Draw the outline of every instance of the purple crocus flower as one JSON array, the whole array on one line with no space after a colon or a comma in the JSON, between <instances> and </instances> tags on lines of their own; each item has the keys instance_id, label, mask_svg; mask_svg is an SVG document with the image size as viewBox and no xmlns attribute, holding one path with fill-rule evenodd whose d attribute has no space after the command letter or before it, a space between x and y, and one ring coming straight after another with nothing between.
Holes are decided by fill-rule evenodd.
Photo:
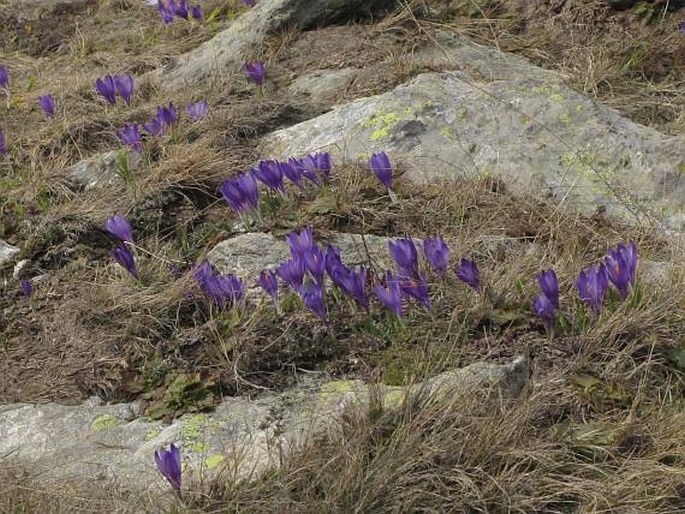
<instances>
[{"instance_id":1,"label":"purple crocus flower","mask_svg":"<svg viewBox=\"0 0 685 514\"><path fill-rule=\"evenodd\" d=\"M97 79L95 85L97 91L109 104L114 105L116 104L116 86L114 78L109 74L105 76Z\"/></svg>"},{"instance_id":2,"label":"purple crocus flower","mask_svg":"<svg viewBox=\"0 0 685 514\"><path fill-rule=\"evenodd\" d=\"M208 106L207 101L203 100L195 103L189 103L186 107L186 112L188 116L192 121L196 122L202 119L207 115L208 110Z\"/></svg>"},{"instance_id":3,"label":"purple crocus flower","mask_svg":"<svg viewBox=\"0 0 685 514\"><path fill-rule=\"evenodd\" d=\"M367 272L365 268L359 266L358 271L340 265L333 271L334 281L343 291L358 302L364 308L368 308L368 301L366 291L366 282Z\"/></svg>"},{"instance_id":4,"label":"purple crocus flower","mask_svg":"<svg viewBox=\"0 0 685 514\"><path fill-rule=\"evenodd\" d=\"M268 160L263 160L258 163L257 167L252 168L251 172L255 178L271 189L276 191L285 192L285 188L283 178L283 174L281 169L278 165L278 161Z\"/></svg>"},{"instance_id":5,"label":"purple crocus flower","mask_svg":"<svg viewBox=\"0 0 685 514\"><path fill-rule=\"evenodd\" d=\"M200 263L195 269L193 273L193 277L204 294L218 304L222 304L224 300L219 283L216 279L216 275L210 263L205 260Z\"/></svg>"},{"instance_id":6,"label":"purple crocus flower","mask_svg":"<svg viewBox=\"0 0 685 514\"><path fill-rule=\"evenodd\" d=\"M276 162L283 175L298 188L302 189L302 179L303 177L301 168L290 160L288 162L282 161Z\"/></svg>"},{"instance_id":7,"label":"purple crocus flower","mask_svg":"<svg viewBox=\"0 0 685 514\"><path fill-rule=\"evenodd\" d=\"M277 274L272 270L263 270L260 274L258 281L258 285L271 297L275 300L278 294L278 287Z\"/></svg>"},{"instance_id":8,"label":"purple crocus flower","mask_svg":"<svg viewBox=\"0 0 685 514\"><path fill-rule=\"evenodd\" d=\"M247 76L249 80L259 86L263 85L265 78L265 67L263 62L252 62L250 63L245 63L243 66L243 70Z\"/></svg>"},{"instance_id":9,"label":"purple crocus flower","mask_svg":"<svg viewBox=\"0 0 685 514\"><path fill-rule=\"evenodd\" d=\"M55 114L55 103L53 95L43 95L39 97L39 103L43 111L47 118L52 118Z\"/></svg>"},{"instance_id":10,"label":"purple crocus flower","mask_svg":"<svg viewBox=\"0 0 685 514\"><path fill-rule=\"evenodd\" d=\"M158 0L158 11L165 25L167 25L173 22L176 8L173 0L170 2L163 0Z\"/></svg>"},{"instance_id":11,"label":"purple crocus flower","mask_svg":"<svg viewBox=\"0 0 685 514\"><path fill-rule=\"evenodd\" d=\"M139 126L134 123L129 123L122 128L117 131L117 135L121 142L128 146L131 146L136 152L141 153L142 151L141 136L139 130Z\"/></svg>"},{"instance_id":12,"label":"purple crocus flower","mask_svg":"<svg viewBox=\"0 0 685 514\"><path fill-rule=\"evenodd\" d=\"M303 263L300 258L293 258L281 263L276 270L277 275L289 286L295 290L300 291L303 285L305 270Z\"/></svg>"},{"instance_id":13,"label":"purple crocus flower","mask_svg":"<svg viewBox=\"0 0 685 514\"><path fill-rule=\"evenodd\" d=\"M245 292L245 282L234 274L229 274L227 275L217 275L216 277L223 299L227 300L233 303L234 305L244 298ZM219 305L223 305L222 301Z\"/></svg>"},{"instance_id":14,"label":"purple crocus flower","mask_svg":"<svg viewBox=\"0 0 685 514\"><path fill-rule=\"evenodd\" d=\"M6 143L4 131L0 128L0 155L3 155L7 153Z\"/></svg>"},{"instance_id":15,"label":"purple crocus flower","mask_svg":"<svg viewBox=\"0 0 685 514\"><path fill-rule=\"evenodd\" d=\"M173 13L177 16L184 19L188 19L188 13L189 9L187 0L177 0L178 2Z\"/></svg>"},{"instance_id":16,"label":"purple crocus flower","mask_svg":"<svg viewBox=\"0 0 685 514\"><path fill-rule=\"evenodd\" d=\"M233 179L228 179L221 185L219 189L227 203L237 212L242 214L258 207L259 203L259 189L255 179L250 173L244 173Z\"/></svg>"},{"instance_id":17,"label":"purple crocus flower","mask_svg":"<svg viewBox=\"0 0 685 514\"><path fill-rule=\"evenodd\" d=\"M21 282L21 286L22 292L25 298L30 298L31 295L33 290L32 285L30 281L24 278Z\"/></svg>"},{"instance_id":18,"label":"purple crocus flower","mask_svg":"<svg viewBox=\"0 0 685 514\"><path fill-rule=\"evenodd\" d=\"M114 257L116 261L130 273L134 278L138 279L138 273L134 257L130 249L124 244L120 244L112 252Z\"/></svg>"},{"instance_id":19,"label":"purple crocus flower","mask_svg":"<svg viewBox=\"0 0 685 514\"><path fill-rule=\"evenodd\" d=\"M321 172L325 179L327 179L330 177L330 173L332 166L331 160L331 156L329 152L320 152L313 155L316 168Z\"/></svg>"},{"instance_id":20,"label":"purple crocus flower","mask_svg":"<svg viewBox=\"0 0 685 514\"><path fill-rule=\"evenodd\" d=\"M462 258L455 270L456 276L470 287L477 291L481 291L480 273L476 263L474 260L470 260L466 258Z\"/></svg>"},{"instance_id":21,"label":"purple crocus flower","mask_svg":"<svg viewBox=\"0 0 685 514\"><path fill-rule=\"evenodd\" d=\"M215 303L222 307L228 302L235 304L243 298L245 293L245 284L241 279L232 274L224 275L217 275L209 262L203 261L196 269L194 273L194 277L203 293Z\"/></svg>"},{"instance_id":22,"label":"purple crocus flower","mask_svg":"<svg viewBox=\"0 0 685 514\"><path fill-rule=\"evenodd\" d=\"M556 315L557 309L545 293L540 293L536 298L533 305L536 312L539 317L549 326L551 326L553 322Z\"/></svg>"},{"instance_id":23,"label":"purple crocus flower","mask_svg":"<svg viewBox=\"0 0 685 514\"><path fill-rule=\"evenodd\" d=\"M626 298L629 292L630 286L634 283L637 265L637 248L635 243L631 242L629 245L621 244L610 250L608 255L605 259L606 268L609 280L617 289L621 298Z\"/></svg>"},{"instance_id":24,"label":"purple crocus flower","mask_svg":"<svg viewBox=\"0 0 685 514\"><path fill-rule=\"evenodd\" d=\"M200 5L195 5L191 7L191 16L197 21L202 21L203 19L203 13L201 8Z\"/></svg>"},{"instance_id":25,"label":"purple crocus flower","mask_svg":"<svg viewBox=\"0 0 685 514\"><path fill-rule=\"evenodd\" d=\"M327 312L323 297L323 291L320 285L313 284L309 284L301 289L301 296L305 306L317 315L325 322L327 321Z\"/></svg>"},{"instance_id":26,"label":"purple crocus flower","mask_svg":"<svg viewBox=\"0 0 685 514\"><path fill-rule=\"evenodd\" d=\"M555 272L553 269L549 269L542 272L538 277L538 283L542 292L548 299L555 309L558 309L560 305L559 298L559 286L557 277Z\"/></svg>"},{"instance_id":27,"label":"purple crocus flower","mask_svg":"<svg viewBox=\"0 0 685 514\"><path fill-rule=\"evenodd\" d=\"M160 473L168 482L176 493L180 495L181 487L181 475L182 473L180 449L173 444L171 444L169 450L162 449L159 451L155 451L154 455L157 468Z\"/></svg>"},{"instance_id":28,"label":"purple crocus flower","mask_svg":"<svg viewBox=\"0 0 685 514\"><path fill-rule=\"evenodd\" d=\"M388 190L392 189L393 181L393 169L389 159L385 152L379 152L373 154L369 160L369 164L372 171L377 178Z\"/></svg>"},{"instance_id":29,"label":"purple crocus flower","mask_svg":"<svg viewBox=\"0 0 685 514\"><path fill-rule=\"evenodd\" d=\"M402 302L401 291L398 280L391 271L387 271L386 276L386 285L375 286L373 290L378 299L386 308L395 313L398 317L402 317Z\"/></svg>"},{"instance_id":30,"label":"purple crocus flower","mask_svg":"<svg viewBox=\"0 0 685 514\"><path fill-rule=\"evenodd\" d=\"M293 166L299 168L300 173L314 184L318 186L320 185L319 177L317 173L316 163L315 162L313 156L310 155L300 159L294 158L289 159Z\"/></svg>"},{"instance_id":31,"label":"purple crocus flower","mask_svg":"<svg viewBox=\"0 0 685 514\"><path fill-rule=\"evenodd\" d=\"M255 6L257 0L243 0L243 3L247 6L251 7Z\"/></svg>"},{"instance_id":32,"label":"purple crocus flower","mask_svg":"<svg viewBox=\"0 0 685 514\"><path fill-rule=\"evenodd\" d=\"M318 247L314 246L310 249L302 254L302 260L306 270L309 272L317 285L322 286L325 272L325 255Z\"/></svg>"},{"instance_id":33,"label":"purple crocus flower","mask_svg":"<svg viewBox=\"0 0 685 514\"><path fill-rule=\"evenodd\" d=\"M428 287L425 277L419 275L417 276L398 276L401 292L406 295L414 298L424 305L426 309L430 308L431 304Z\"/></svg>"},{"instance_id":34,"label":"purple crocus flower","mask_svg":"<svg viewBox=\"0 0 685 514\"><path fill-rule=\"evenodd\" d=\"M3 89L9 90L9 74L6 67L2 65L0 65L0 88Z\"/></svg>"},{"instance_id":35,"label":"purple crocus flower","mask_svg":"<svg viewBox=\"0 0 685 514\"><path fill-rule=\"evenodd\" d=\"M163 135L166 127L164 123L162 122L158 116L156 116L146 123L142 124L144 129L150 136L155 137L159 137Z\"/></svg>"},{"instance_id":36,"label":"purple crocus flower","mask_svg":"<svg viewBox=\"0 0 685 514\"><path fill-rule=\"evenodd\" d=\"M606 267L604 263L600 263L592 266L586 270L582 270L576 280L575 284L581 298L592 311L596 314L600 313L604 297L609 284L608 276Z\"/></svg>"},{"instance_id":37,"label":"purple crocus flower","mask_svg":"<svg viewBox=\"0 0 685 514\"><path fill-rule=\"evenodd\" d=\"M685 21L681 21L679 24L679 28L680 32L685 34Z\"/></svg>"},{"instance_id":38,"label":"purple crocus flower","mask_svg":"<svg viewBox=\"0 0 685 514\"><path fill-rule=\"evenodd\" d=\"M446 273L450 256L450 250L449 248L441 237L437 238L423 240L423 252L427 261L432 268L441 273Z\"/></svg>"},{"instance_id":39,"label":"purple crocus flower","mask_svg":"<svg viewBox=\"0 0 685 514\"><path fill-rule=\"evenodd\" d=\"M298 232L294 231L288 234L287 238L293 258L302 258L306 252L307 253L314 249L315 245L313 232L313 228L310 226Z\"/></svg>"},{"instance_id":40,"label":"purple crocus flower","mask_svg":"<svg viewBox=\"0 0 685 514\"><path fill-rule=\"evenodd\" d=\"M157 115L160 121L169 127L173 126L178 120L179 116L177 110L171 101L167 106L161 106L157 108Z\"/></svg>"},{"instance_id":41,"label":"purple crocus flower","mask_svg":"<svg viewBox=\"0 0 685 514\"><path fill-rule=\"evenodd\" d=\"M133 77L129 74L123 74L114 76L114 80L117 94L124 100L126 104L130 106L131 100L133 94L134 86L134 82Z\"/></svg>"},{"instance_id":42,"label":"purple crocus flower","mask_svg":"<svg viewBox=\"0 0 685 514\"><path fill-rule=\"evenodd\" d=\"M334 275L334 270L342 265L344 267L341 257L341 252L339 248L335 247L329 245L326 250L325 258L326 260L325 266L327 272L332 279L335 280Z\"/></svg>"},{"instance_id":43,"label":"purple crocus flower","mask_svg":"<svg viewBox=\"0 0 685 514\"><path fill-rule=\"evenodd\" d=\"M109 232L123 242L133 243L132 226L125 216L121 215L115 215L108 219L107 219L104 226L105 230Z\"/></svg>"},{"instance_id":44,"label":"purple crocus flower","mask_svg":"<svg viewBox=\"0 0 685 514\"><path fill-rule=\"evenodd\" d=\"M403 274L414 277L418 275L418 255L416 247L412 239L406 238L402 238L395 241L390 241L388 244L390 253L398 268Z\"/></svg>"}]
</instances>

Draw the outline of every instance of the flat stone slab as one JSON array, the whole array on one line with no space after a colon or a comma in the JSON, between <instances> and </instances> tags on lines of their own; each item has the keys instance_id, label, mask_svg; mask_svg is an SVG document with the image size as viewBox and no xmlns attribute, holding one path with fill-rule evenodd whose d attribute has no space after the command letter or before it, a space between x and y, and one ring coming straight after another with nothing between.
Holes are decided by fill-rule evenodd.
<instances>
[{"instance_id":1,"label":"flat stone slab","mask_svg":"<svg viewBox=\"0 0 685 514\"><path fill-rule=\"evenodd\" d=\"M156 472L153 455L155 450L173 443L181 446L184 480L187 487L220 471L229 479L251 479L279 465L286 456L311 434L336 429L338 418L345 409L353 405L363 408L369 403L370 387L359 381L338 381L319 385L306 385L278 394L268 394L253 400L241 397L227 399L212 413L185 415L170 424L139 418L139 404L104 405L97 397L79 406L17 404L0 406L0 457L9 464L16 464L38 481L54 485L68 480L97 481L99 485L150 493L168 493L169 487ZM517 396L529 380L529 362L522 357L508 364L476 363L468 367L446 372L411 388L380 386L379 392L386 407L400 406L407 393L425 392L429 401L449 402L469 391L484 391L492 387L501 395Z\"/></svg>"}]
</instances>

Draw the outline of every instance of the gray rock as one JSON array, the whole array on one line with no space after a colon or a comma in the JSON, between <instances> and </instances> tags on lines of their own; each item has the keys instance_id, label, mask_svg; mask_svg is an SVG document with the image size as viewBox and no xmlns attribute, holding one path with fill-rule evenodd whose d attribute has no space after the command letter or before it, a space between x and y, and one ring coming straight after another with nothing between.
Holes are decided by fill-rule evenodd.
<instances>
[{"instance_id":1,"label":"gray rock","mask_svg":"<svg viewBox=\"0 0 685 514\"><path fill-rule=\"evenodd\" d=\"M65 169L64 173L71 187L77 189L89 190L100 187L104 187L123 182L119 172L119 150L104 153L79 162ZM129 170L133 171L138 167L141 157L137 152L129 151L127 154Z\"/></svg>"},{"instance_id":2,"label":"gray rock","mask_svg":"<svg viewBox=\"0 0 685 514\"><path fill-rule=\"evenodd\" d=\"M299 95L306 95L312 102L319 103L323 103L327 101L334 100L345 92L359 72L359 70L352 68L345 68L337 70L318 70L308 74L299 77L289 86L289 90L292 94Z\"/></svg>"},{"instance_id":3,"label":"gray rock","mask_svg":"<svg viewBox=\"0 0 685 514\"><path fill-rule=\"evenodd\" d=\"M262 270L275 268L284 261L290 258L290 252L288 244L285 238L278 238L270 234L256 232L241 234L217 244L206 256L209 261L220 273L233 273L246 280L250 284L254 283ZM378 236L343 233L336 233L325 239L317 239L317 243L322 249L330 244L340 249L343 262L349 266L366 265L370 263L385 266L390 263L387 244L392 238Z\"/></svg>"},{"instance_id":4,"label":"gray rock","mask_svg":"<svg viewBox=\"0 0 685 514\"><path fill-rule=\"evenodd\" d=\"M490 81L499 80L510 80L520 78L522 70L526 70L526 77L550 81L560 82L564 77L557 73L534 66L526 58L510 53L502 52L494 48L477 44L460 34L437 31L429 42L420 47L413 52L412 59L417 65L440 69L441 71L458 70L465 72L462 76L465 80L470 76L478 80Z\"/></svg>"},{"instance_id":5,"label":"gray rock","mask_svg":"<svg viewBox=\"0 0 685 514\"><path fill-rule=\"evenodd\" d=\"M510 60L506 79L477 84L475 77L464 78L464 72L426 73L387 93L342 105L323 115L267 136L262 146L263 155L281 158L329 149L339 159L365 161L372 152L384 150L405 170L404 180L418 183L450 178L499 175L513 191L535 193L553 199L561 207L570 206L587 214L601 209L630 222L658 222L677 231L684 228L685 182L679 178L685 168L684 138L664 135L653 129L636 124L557 81L541 79L537 69L524 61Z\"/></svg>"},{"instance_id":6,"label":"gray rock","mask_svg":"<svg viewBox=\"0 0 685 514\"><path fill-rule=\"evenodd\" d=\"M279 394L266 395L254 400L239 397L225 400L213 413L186 415L170 424L138 418L139 404L103 405L97 398L78 406L61 406L54 404L33 405L19 404L0 406L0 456L7 465L16 464L38 481L53 483L72 480L96 481L103 486L124 487L148 494L168 492L168 486L155 471L153 455L156 449L174 443L180 445L184 461L184 483L188 488L222 469L228 479L254 479L267 470L279 466L283 459L309 436L322 430L335 428L340 415L345 407L369 405L370 387L358 381L339 381L325 384L302 387ZM499 394L516 396L527 383L530 371L528 361L520 357L508 365L478 363L458 370L450 371L410 388L377 386L385 405L390 408L400 405L408 391L428 393L428 401L449 402L469 391L483 391L493 386Z\"/></svg>"},{"instance_id":7,"label":"gray rock","mask_svg":"<svg viewBox=\"0 0 685 514\"><path fill-rule=\"evenodd\" d=\"M674 276L675 267L673 262L655 261L644 259L640 259L638 263L639 277L638 281L651 288L658 288L667 286L673 282L675 277Z\"/></svg>"},{"instance_id":8,"label":"gray rock","mask_svg":"<svg viewBox=\"0 0 685 514\"><path fill-rule=\"evenodd\" d=\"M1 266L8 262L12 260L14 256L20 252L20 249L11 245L0 239L0 266Z\"/></svg>"},{"instance_id":9,"label":"gray rock","mask_svg":"<svg viewBox=\"0 0 685 514\"><path fill-rule=\"evenodd\" d=\"M367 15L375 10L394 5L393 0L261 0L255 7L248 10L234 21L231 26L197 48L179 57L164 68L153 73L152 77L163 87L171 89L204 81L216 73L220 74L237 72L247 56L262 44L267 36L285 28L303 30L353 18L357 18Z\"/></svg>"}]
</instances>

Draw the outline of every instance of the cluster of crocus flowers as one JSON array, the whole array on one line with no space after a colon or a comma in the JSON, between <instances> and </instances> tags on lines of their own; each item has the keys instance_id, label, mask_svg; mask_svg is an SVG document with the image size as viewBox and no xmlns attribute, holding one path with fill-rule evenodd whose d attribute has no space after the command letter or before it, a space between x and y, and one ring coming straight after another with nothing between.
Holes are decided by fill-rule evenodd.
<instances>
[{"instance_id":1,"label":"cluster of crocus flowers","mask_svg":"<svg viewBox=\"0 0 685 514\"><path fill-rule=\"evenodd\" d=\"M614 285L621 299L625 299L629 292L630 288L635 282L637 266L637 247L634 241L627 244L620 244L609 250L603 260L581 271L575 282L576 287L581 298L594 314L599 314L610 284Z\"/></svg>"},{"instance_id":2,"label":"cluster of crocus flowers","mask_svg":"<svg viewBox=\"0 0 685 514\"><path fill-rule=\"evenodd\" d=\"M147 133L149 137L161 137L174 127L178 123L180 116L176 107L171 102L167 105L157 107L155 116L147 122L140 125L136 123L129 123L117 130L117 135L119 139L124 145L129 146L137 152L142 152L142 139L141 128ZM192 121L196 122L205 117L208 111L208 106L206 100L194 103L187 104L186 111L188 116Z\"/></svg>"},{"instance_id":3,"label":"cluster of crocus flowers","mask_svg":"<svg viewBox=\"0 0 685 514\"><path fill-rule=\"evenodd\" d=\"M111 105L115 105L117 95L121 97L127 105L130 105L134 89L134 81L132 76L128 74L116 75L109 75L96 79L95 86L97 92Z\"/></svg>"},{"instance_id":4,"label":"cluster of crocus flowers","mask_svg":"<svg viewBox=\"0 0 685 514\"><path fill-rule=\"evenodd\" d=\"M157 5L159 13L165 25L171 24L175 18L179 18L188 20L189 16L198 21L202 21L203 17L202 9L199 4L197 5L190 6L188 0L158 0Z\"/></svg>"},{"instance_id":5,"label":"cluster of crocus flowers","mask_svg":"<svg viewBox=\"0 0 685 514\"><path fill-rule=\"evenodd\" d=\"M139 277L134 255L127 244L133 244L132 228L130 223L124 215L115 215L105 221L104 229L119 240L119 244L114 249L112 253L115 260L135 278Z\"/></svg>"},{"instance_id":6,"label":"cluster of crocus flowers","mask_svg":"<svg viewBox=\"0 0 685 514\"><path fill-rule=\"evenodd\" d=\"M181 482L182 470L180 449L172 443L168 450L164 449L159 450L154 453L155 462L158 470L165 480L169 483L176 494L180 496L181 490Z\"/></svg>"},{"instance_id":7,"label":"cluster of crocus flowers","mask_svg":"<svg viewBox=\"0 0 685 514\"><path fill-rule=\"evenodd\" d=\"M241 174L234 178L225 180L218 189L231 208L241 215L258 211L259 205L260 191L259 182L268 189L282 195L286 195L285 178L301 190L305 178L315 185L319 186L330 178L330 172L332 167L330 154L326 152L307 155L302 158L291 158L286 161L268 160L262 160L248 172Z\"/></svg>"},{"instance_id":8,"label":"cluster of crocus flowers","mask_svg":"<svg viewBox=\"0 0 685 514\"><path fill-rule=\"evenodd\" d=\"M274 273L289 287L299 295L305 306L323 320L327 321L327 310L324 299L324 278L326 271L326 255L315 242L312 228L308 227L299 232L293 231L286 237L290 248L291 258L280 264Z\"/></svg>"},{"instance_id":9,"label":"cluster of crocus flowers","mask_svg":"<svg viewBox=\"0 0 685 514\"><path fill-rule=\"evenodd\" d=\"M352 299L360 306L366 309L368 305L366 290L366 271L363 267L353 268L347 266L342 262L339 249L330 246L324 251L315 242L312 228L308 227L298 232L291 232L287 237L291 255L290 259L283 262L274 270L262 270L257 284L276 302L279 292L278 277L289 288L297 294L305 306L322 320L327 321L328 312L325 300L325 281L327 276L337 288Z\"/></svg>"},{"instance_id":10,"label":"cluster of crocus flowers","mask_svg":"<svg viewBox=\"0 0 685 514\"><path fill-rule=\"evenodd\" d=\"M245 294L245 283L239 278L232 274L223 275L216 273L209 262L203 260L196 268L193 274L195 280L206 297L218 306L222 308L228 304L235 306L242 300Z\"/></svg>"},{"instance_id":11,"label":"cluster of crocus flowers","mask_svg":"<svg viewBox=\"0 0 685 514\"><path fill-rule=\"evenodd\" d=\"M427 279L419 271L418 251L413 240L409 238L401 238L394 241L389 242L389 252L396 265L396 271L385 271L384 284L374 287L374 292L384 306L399 316L403 316L403 307L412 299L420 303L428 310L431 306ZM430 267L441 275L445 275L449 266L451 252L448 246L441 237L424 239L422 246L424 258ZM475 261L463 257L454 270L457 277L475 290L480 291L481 287L479 270Z\"/></svg>"},{"instance_id":12,"label":"cluster of crocus flowers","mask_svg":"<svg viewBox=\"0 0 685 514\"><path fill-rule=\"evenodd\" d=\"M258 86L262 86L265 80L266 72L264 63L259 61L254 62L245 63L242 68L249 80Z\"/></svg>"},{"instance_id":13,"label":"cluster of crocus flowers","mask_svg":"<svg viewBox=\"0 0 685 514\"><path fill-rule=\"evenodd\" d=\"M620 244L610 249L602 260L580 271L574 283L580 298L594 315L599 315L611 284L615 287L620 298L624 299L628 296L630 289L635 284L637 265L637 247L635 241L627 244ZM533 306L538 316L551 328L560 306L559 293L559 285L556 273L551 268L538 275L538 282L541 292L535 299Z\"/></svg>"},{"instance_id":14,"label":"cluster of crocus flowers","mask_svg":"<svg viewBox=\"0 0 685 514\"><path fill-rule=\"evenodd\" d=\"M143 124L143 129L152 137L160 137L165 134L168 130L172 129L178 121L179 117L178 111L171 101L167 106L158 106L156 110L156 116L149 121Z\"/></svg>"}]
</instances>

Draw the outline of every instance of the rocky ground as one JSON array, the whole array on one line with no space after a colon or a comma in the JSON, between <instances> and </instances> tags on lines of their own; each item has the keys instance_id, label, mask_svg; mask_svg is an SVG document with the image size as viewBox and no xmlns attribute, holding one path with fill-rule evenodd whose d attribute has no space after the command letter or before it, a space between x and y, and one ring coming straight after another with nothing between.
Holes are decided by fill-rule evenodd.
<instances>
[{"instance_id":1,"label":"rocky ground","mask_svg":"<svg viewBox=\"0 0 685 514\"><path fill-rule=\"evenodd\" d=\"M0 409L1 509L5 511L294 511L626 512L676 512L685 509L682 451L685 296L680 238L684 227L685 113L685 12L678 2L622 2L416 1L407 3L316 0L202 1L202 16L174 16L169 24L144 0L0 1L0 63L9 73L7 88L0 82L0 125L7 149L0 157ZM352 300L327 280L321 309L312 308L311 296L282 287L275 303L256 286L260 272L276 268L292 255L286 237L310 227L320 248L337 247L346 266L364 266L368 304ZM329 151L331 170L275 194L262 184L258 210L242 216L223 200L220 185L268 159L286 160ZM452 251L446 274L421 257L414 279L429 295L403 296L401 317L388 310L375 289L389 285L385 271L396 267L387 246L406 236L418 242L441 236ZM638 248L638 268L625 296L613 287L596 313L583 302L576 288L578 274L629 240ZM196 276L201 262L244 280L247 292L240 301L217 306ZM173 442L181 446L184 465L183 496L175 497L154 468L153 452ZM171 102L180 115L161 136L144 134L140 149L123 143L116 133L128 123L144 124ZM116 213L131 221L137 278L117 263L111 252L120 242L104 225ZM544 321L532 304L540 292L536 276L554 268L562 295L553 322ZM95 80L108 74L134 77L130 106L121 96L112 106L96 91ZM394 166L391 191L368 168L375 152L386 152ZM463 256L478 265L482 287L470 288L454 271ZM251 82L241 66L258 60L266 65L265 83ZM185 105L206 100L207 114L193 120ZM41 111L39 96L51 94L56 102L53 117Z\"/></svg>"}]
</instances>

